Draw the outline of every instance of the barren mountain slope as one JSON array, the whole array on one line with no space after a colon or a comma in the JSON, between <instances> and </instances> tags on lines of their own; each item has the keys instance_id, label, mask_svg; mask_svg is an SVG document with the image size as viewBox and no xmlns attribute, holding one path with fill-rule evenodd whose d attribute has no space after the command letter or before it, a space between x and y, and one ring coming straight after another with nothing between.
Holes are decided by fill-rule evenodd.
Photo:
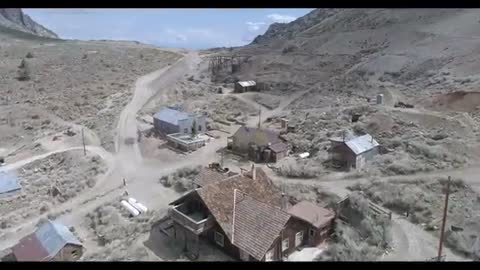
<instances>
[{"instance_id":1,"label":"barren mountain slope","mask_svg":"<svg viewBox=\"0 0 480 270\"><path fill-rule=\"evenodd\" d=\"M5 8L0 10L0 25L8 28L32 34L43 37L52 38L58 38L57 34L48 29L32 20L28 15L24 14L20 8Z\"/></svg>"},{"instance_id":2,"label":"barren mountain slope","mask_svg":"<svg viewBox=\"0 0 480 270\"><path fill-rule=\"evenodd\" d=\"M350 91L356 94L377 93L381 84L392 84L389 88L408 95L425 95L438 91L470 90L477 88L478 82L475 71L479 64L480 36L480 10L476 9L461 10L457 9L318 9L288 24L273 24L265 34L256 38L252 44L234 50L238 53L252 55L250 59L235 76L239 78L250 78L269 83L278 83L271 86L278 90L301 90L312 85L318 91L332 89L337 94ZM310 106L315 106L316 101L312 101Z\"/></svg>"}]
</instances>

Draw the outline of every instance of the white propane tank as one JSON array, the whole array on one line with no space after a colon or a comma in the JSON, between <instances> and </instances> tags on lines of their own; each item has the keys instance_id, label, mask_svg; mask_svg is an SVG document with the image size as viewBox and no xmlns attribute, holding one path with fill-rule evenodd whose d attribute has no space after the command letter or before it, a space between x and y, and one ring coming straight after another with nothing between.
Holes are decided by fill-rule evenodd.
<instances>
[{"instance_id":1,"label":"white propane tank","mask_svg":"<svg viewBox=\"0 0 480 270\"><path fill-rule=\"evenodd\" d=\"M144 213L146 213L148 209L144 205L140 203L135 199L133 198L129 198L128 201L129 203L141 212Z\"/></svg>"},{"instance_id":2,"label":"white propane tank","mask_svg":"<svg viewBox=\"0 0 480 270\"><path fill-rule=\"evenodd\" d=\"M309 152L306 152L299 154L300 159L301 158L305 158L309 157L310 153Z\"/></svg>"},{"instance_id":3,"label":"white propane tank","mask_svg":"<svg viewBox=\"0 0 480 270\"><path fill-rule=\"evenodd\" d=\"M134 217L139 215L141 213L138 210L126 201L124 200L122 200L121 203L130 213Z\"/></svg>"}]
</instances>

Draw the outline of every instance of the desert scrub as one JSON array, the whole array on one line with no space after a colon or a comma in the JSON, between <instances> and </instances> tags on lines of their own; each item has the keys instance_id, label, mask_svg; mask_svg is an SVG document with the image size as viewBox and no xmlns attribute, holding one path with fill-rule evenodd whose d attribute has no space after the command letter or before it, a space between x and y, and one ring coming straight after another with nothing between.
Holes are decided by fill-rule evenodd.
<instances>
[{"instance_id":1,"label":"desert scrub","mask_svg":"<svg viewBox=\"0 0 480 270\"><path fill-rule=\"evenodd\" d=\"M28 62L24 59L22 59L22 60L19 67L17 80L18 79L20 81L26 81L30 80L31 76L31 73L30 68Z\"/></svg>"},{"instance_id":2,"label":"desert scrub","mask_svg":"<svg viewBox=\"0 0 480 270\"><path fill-rule=\"evenodd\" d=\"M349 187L352 190L363 191L365 195L373 201L378 203L402 215L408 213L408 219L413 223L422 225L426 230L431 231L438 236L442 218L447 177L437 177L435 178L399 179L393 179L389 181L373 181L369 183L359 184ZM480 196L473 190L461 179L452 179L450 186L450 196L446 230L446 246L471 258L480 255L480 234L478 233L480 230L480 205Z\"/></svg>"},{"instance_id":3,"label":"desert scrub","mask_svg":"<svg viewBox=\"0 0 480 270\"><path fill-rule=\"evenodd\" d=\"M159 180L162 185L166 187L173 187L176 191L181 193L194 188L195 186L193 182L195 178L200 172L202 166L192 167L194 168L188 167L182 168L171 174L170 175L162 176Z\"/></svg>"},{"instance_id":4,"label":"desert scrub","mask_svg":"<svg viewBox=\"0 0 480 270\"><path fill-rule=\"evenodd\" d=\"M323 170L321 163L315 160L296 160L292 158L286 158L281 161L279 165L274 171L280 176L288 177L293 178L314 178L322 174Z\"/></svg>"},{"instance_id":5,"label":"desert scrub","mask_svg":"<svg viewBox=\"0 0 480 270\"><path fill-rule=\"evenodd\" d=\"M334 222L334 232L332 236L332 241L326 251L319 256L316 260L349 261L373 261L387 249L391 244L391 223L387 216L381 215L374 215L370 210L368 200L359 192L353 192L349 197L347 206L341 211L346 211L348 224L338 219Z\"/></svg>"}]
</instances>

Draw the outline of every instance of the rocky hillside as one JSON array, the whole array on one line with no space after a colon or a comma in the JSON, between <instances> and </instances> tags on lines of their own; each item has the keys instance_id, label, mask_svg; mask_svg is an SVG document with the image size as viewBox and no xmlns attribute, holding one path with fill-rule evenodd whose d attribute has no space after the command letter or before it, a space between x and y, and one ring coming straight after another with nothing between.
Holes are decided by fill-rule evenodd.
<instances>
[{"instance_id":1,"label":"rocky hillside","mask_svg":"<svg viewBox=\"0 0 480 270\"><path fill-rule=\"evenodd\" d=\"M32 34L43 37L52 38L58 38L57 34L37 23L31 19L28 15L24 14L22 10L18 8L6 8L4 9L0 9L0 26L6 27L11 29L20 31Z\"/></svg>"},{"instance_id":2,"label":"rocky hillside","mask_svg":"<svg viewBox=\"0 0 480 270\"><path fill-rule=\"evenodd\" d=\"M234 49L236 53L253 56L235 75L233 79L252 79L269 84L274 91L286 92L308 90L315 92L312 96L322 97L333 92L336 96L349 95L370 96L388 89L388 96L416 99L420 96L427 97L431 94L441 92L478 90L480 79L476 71L480 66L480 10L476 9L318 9L288 24L272 24L264 35L259 36L249 45ZM308 107L318 107L318 100L309 99L310 105L302 103Z\"/></svg>"}]
</instances>

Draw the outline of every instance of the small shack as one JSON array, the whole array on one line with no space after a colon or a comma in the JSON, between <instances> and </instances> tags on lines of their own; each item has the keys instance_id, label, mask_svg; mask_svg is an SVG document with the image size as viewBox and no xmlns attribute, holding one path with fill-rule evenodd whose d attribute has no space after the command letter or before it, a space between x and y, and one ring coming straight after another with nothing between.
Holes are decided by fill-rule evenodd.
<instances>
[{"instance_id":1,"label":"small shack","mask_svg":"<svg viewBox=\"0 0 480 270\"><path fill-rule=\"evenodd\" d=\"M330 138L331 145L329 151L332 161L349 170L352 168L359 169L363 168L366 162L372 158L379 153L379 144L370 134L366 134L361 136L350 138Z\"/></svg>"},{"instance_id":2,"label":"small shack","mask_svg":"<svg viewBox=\"0 0 480 270\"><path fill-rule=\"evenodd\" d=\"M305 236L302 237L308 246L317 246L324 242L329 236L331 232L333 226L333 222L335 218L335 213L333 210L321 207L315 204L308 201L301 201L291 207L288 211L289 214L307 223L308 232L305 230ZM296 242L301 240L295 239ZM301 236L296 236L299 238Z\"/></svg>"},{"instance_id":3,"label":"small shack","mask_svg":"<svg viewBox=\"0 0 480 270\"><path fill-rule=\"evenodd\" d=\"M18 181L17 175L11 172L0 172L0 195L2 194L11 193L17 191L21 189L21 187Z\"/></svg>"},{"instance_id":4,"label":"small shack","mask_svg":"<svg viewBox=\"0 0 480 270\"><path fill-rule=\"evenodd\" d=\"M66 226L60 223L48 220L48 221L44 223L33 233L23 238L12 248L14 257L18 261L76 261L83 255L83 247L81 243Z\"/></svg>"},{"instance_id":5,"label":"small shack","mask_svg":"<svg viewBox=\"0 0 480 270\"><path fill-rule=\"evenodd\" d=\"M234 135L228 138L227 145L229 149L238 154L248 156L249 159L255 162L275 162L287 156L288 147L280 138L278 133L272 130L242 126L236 131Z\"/></svg>"},{"instance_id":6,"label":"small shack","mask_svg":"<svg viewBox=\"0 0 480 270\"><path fill-rule=\"evenodd\" d=\"M235 83L234 90L235 93L242 93L252 91L256 91L257 89L257 85L255 81L239 81Z\"/></svg>"}]
</instances>

